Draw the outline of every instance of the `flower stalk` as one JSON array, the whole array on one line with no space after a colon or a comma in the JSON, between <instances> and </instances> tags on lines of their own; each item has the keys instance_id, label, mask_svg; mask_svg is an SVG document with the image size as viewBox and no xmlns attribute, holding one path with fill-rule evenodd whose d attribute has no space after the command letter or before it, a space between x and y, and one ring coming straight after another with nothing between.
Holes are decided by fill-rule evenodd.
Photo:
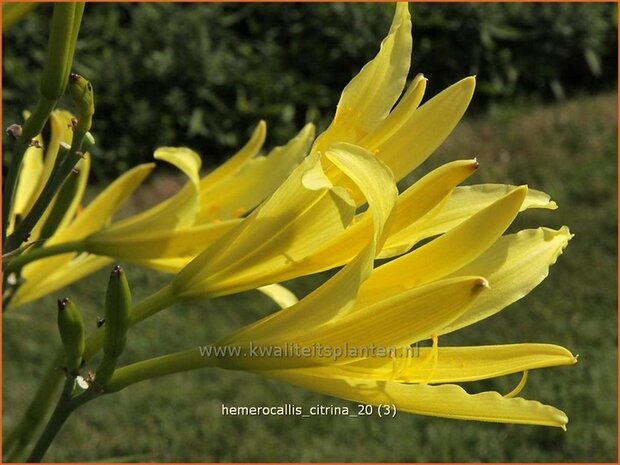
<instances>
[{"instance_id":1,"label":"flower stalk","mask_svg":"<svg viewBox=\"0 0 620 465\"><path fill-rule=\"evenodd\" d=\"M41 95L34 111L23 125L22 132L15 145L13 155L7 173L3 195L3 210L2 229L4 238L13 206L17 181L25 151L34 137L41 132L50 115L66 88L69 73L73 60L73 56L84 9L84 2L55 3L53 14L46 59L41 81L40 91ZM13 234L11 241L7 241L3 248L4 252L13 250L19 246L23 240L23 230L17 234Z\"/></svg>"}]
</instances>

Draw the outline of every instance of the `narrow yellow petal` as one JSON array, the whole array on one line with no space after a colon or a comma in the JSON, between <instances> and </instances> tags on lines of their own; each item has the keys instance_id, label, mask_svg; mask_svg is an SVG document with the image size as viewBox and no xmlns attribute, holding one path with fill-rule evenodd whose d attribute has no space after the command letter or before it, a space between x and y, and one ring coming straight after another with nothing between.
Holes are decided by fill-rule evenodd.
<instances>
[{"instance_id":1,"label":"narrow yellow petal","mask_svg":"<svg viewBox=\"0 0 620 465\"><path fill-rule=\"evenodd\" d=\"M141 184L154 168L154 164L149 163L136 166L122 175L114 181L93 200L72 223L68 228L53 237L47 245L73 240L82 239L91 233L100 229L109 221L114 213L119 209L122 204Z\"/></svg>"},{"instance_id":2,"label":"narrow yellow petal","mask_svg":"<svg viewBox=\"0 0 620 465\"><path fill-rule=\"evenodd\" d=\"M368 308L352 311L344 316L327 314L325 308L317 304L330 305L329 301L323 297L331 294L316 292L290 308L283 310L245 328L219 342L218 345L248 346L273 348L291 346L314 350L302 357L290 352L287 357L274 357L270 354L263 356L221 358L222 366L234 369L265 370L315 367L333 363L331 359L316 349L320 346L331 351L340 351L339 364L365 358L364 351L371 347L388 349L402 347L414 341L427 338L432 333L463 313L467 307L487 286L487 282L478 276L436 282L402 293Z\"/></svg>"},{"instance_id":3,"label":"narrow yellow petal","mask_svg":"<svg viewBox=\"0 0 620 465\"><path fill-rule=\"evenodd\" d=\"M86 254L82 254L72 259L68 254L69 259L59 268L55 270L51 270L48 275L38 275L36 279L26 280L24 284L19 288L11 302L11 308L16 308L25 304L36 300L44 296L57 291L112 263L114 259Z\"/></svg>"},{"instance_id":4,"label":"narrow yellow petal","mask_svg":"<svg viewBox=\"0 0 620 465\"><path fill-rule=\"evenodd\" d=\"M236 173L222 180L216 185L211 187L201 183L200 212L196 221L200 224L217 220L224 220L238 217L253 209L280 186L286 178L308 153L311 144L314 139L314 128L313 124L308 124L292 139L285 146L277 147L264 156L259 156L247 161L243 167Z\"/></svg>"},{"instance_id":5,"label":"narrow yellow petal","mask_svg":"<svg viewBox=\"0 0 620 465\"><path fill-rule=\"evenodd\" d=\"M372 344L384 347L394 346L399 347L428 337L434 332L460 316L489 284L481 277L466 277L458 279L442 280L401 293L361 309L354 309L349 315L330 321L315 331L308 331L294 339L287 337L287 339L302 344L311 344L316 342L333 347L344 343L356 347L366 347Z\"/></svg>"},{"instance_id":6,"label":"narrow yellow petal","mask_svg":"<svg viewBox=\"0 0 620 465\"><path fill-rule=\"evenodd\" d=\"M127 198L142 182L155 166L151 164L142 164L128 171L118 178L96 197L68 227L58 232L46 242L46 246L83 239L91 233L98 230L104 226ZM20 289L29 284L34 286L53 273L59 270L72 259L75 254L63 254L34 262L24 267L22 275L26 282Z\"/></svg>"},{"instance_id":7,"label":"narrow yellow petal","mask_svg":"<svg viewBox=\"0 0 620 465\"><path fill-rule=\"evenodd\" d=\"M266 125L265 121L261 120L253 132L247 143L236 153L225 162L200 180L200 188L201 192L205 193L214 188L220 182L228 178L238 172L249 160L258 155L266 137Z\"/></svg>"},{"instance_id":8,"label":"narrow yellow petal","mask_svg":"<svg viewBox=\"0 0 620 465\"><path fill-rule=\"evenodd\" d=\"M85 239L85 248L91 253L102 255L112 255L117 258L124 259L139 263L145 266L161 270L164 262L169 260L173 263L182 263L181 267L184 266L212 243L231 231L242 220L229 220L224 222L201 225L178 230L169 230L151 229L125 235L95 235ZM173 271L178 272L181 268L175 267ZM160 266L155 265L161 260Z\"/></svg>"},{"instance_id":9,"label":"narrow yellow petal","mask_svg":"<svg viewBox=\"0 0 620 465\"><path fill-rule=\"evenodd\" d=\"M427 222L417 225L418 234L415 242L428 237L443 233L455 227L471 216L519 187L502 184L481 184L469 186L456 187L448 200L441 210ZM520 211L533 208L556 210L557 206L546 193L528 188L527 195L521 207Z\"/></svg>"},{"instance_id":10,"label":"narrow yellow petal","mask_svg":"<svg viewBox=\"0 0 620 465\"><path fill-rule=\"evenodd\" d=\"M10 233L14 225L16 217L23 218L28 212L36 199L36 188L43 172L43 140L40 135L34 139L41 147L33 146L28 148L25 152L21 167L19 172L18 181L15 193L11 222L11 226L8 232Z\"/></svg>"},{"instance_id":11,"label":"narrow yellow petal","mask_svg":"<svg viewBox=\"0 0 620 465\"><path fill-rule=\"evenodd\" d=\"M427 219L425 215L434 210L448 198L455 187L472 174L478 167L478 162L474 159L455 161L441 166L428 174L414 184L402 194L399 197L393 222L390 228L390 234L378 258L387 258L407 252L415 244L419 233L418 221Z\"/></svg>"},{"instance_id":12,"label":"narrow yellow petal","mask_svg":"<svg viewBox=\"0 0 620 465\"><path fill-rule=\"evenodd\" d=\"M404 87L410 64L412 44L411 31L411 20L407 3L397 3L395 15L390 32L382 42L380 50L373 60L366 64L345 88L338 104L335 117L328 129L318 137L313 149L324 152L333 142L344 142L357 143L369 133L373 131L388 114L401 94Z\"/></svg>"},{"instance_id":13,"label":"narrow yellow petal","mask_svg":"<svg viewBox=\"0 0 620 465\"><path fill-rule=\"evenodd\" d=\"M312 328L344 315L350 310L353 305L361 283L367 277L371 270L377 244L381 239L394 207L397 194L396 188L389 169L369 153L358 147L347 144L333 145L327 155L333 164L340 168L359 186L368 200L369 206L368 212L372 215L373 228L367 231L366 244L357 257L329 280L297 304L248 326L225 338L221 344L243 341L257 341L261 338L279 337L290 341L297 333L306 333ZM325 177L319 178L320 171L313 173L312 181L317 187L327 182Z\"/></svg>"},{"instance_id":14,"label":"narrow yellow petal","mask_svg":"<svg viewBox=\"0 0 620 465\"><path fill-rule=\"evenodd\" d=\"M563 227L559 230L544 228L525 230L501 238L487 251L474 261L457 271L451 276L461 276L476 273L486 277L489 281L491 286L491 291L480 297L468 310L464 315L439 332L448 333L469 325L495 314L507 306L526 295L548 275L549 267L554 264L572 236L567 227Z\"/></svg>"},{"instance_id":15,"label":"narrow yellow petal","mask_svg":"<svg viewBox=\"0 0 620 465\"><path fill-rule=\"evenodd\" d=\"M60 143L64 143L71 145L73 134L71 127L71 122L74 117L70 112L63 110L54 110L50 116L50 138L45 151L44 170L37 188L37 195L41 192L51 173L57 157Z\"/></svg>"},{"instance_id":16,"label":"narrow yellow petal","mask_svg":"<svg viewBox=\"0 0 620 465\"><path fill-rule=\"evenodd\" d=\"M430 347L417 348L409 346L407 353L398 352L398 358L409 356L402 370L388 354L365 359L346 364L338 364L304 369L302 374L330 378L345 379L349 378L370 379L380 381L422 382L430 378L430 383L451 383L475 381L503 376L528 370L558 366L571 365L577 362L576 357L563 347L549 344L528 344L516 344L462 347L439 347L436 367L432 367L425 361L431 351ZM491 288L484 293L493 292Z\"/></svg>"},{"instance_id":17,"label":"narrow yellow petal","mask_svg":"<svg viewBox=\"0 0 620 465\"><path fill-rule=\"evenodd\" d=\"M391 136L404 124L411 118L421 102L425 92L427 79L421 74L417 74L410 84L407 90L399 102L385 119L369 134L360 141L360 145L366 147L376 147L382 141L387 139Z\"/></svg>"},{"instance_id":18,"label":"narrow yellow petal","mask_svg":"<svg viewBox=\"0 0 620 465\"><path fill-rule=\"evenodd\" d=\"M397 122L401 125L384 139L371 140L372 146L364 144L364 147L376 154L392 169L396 180L400 180L427 159L448 136L460 120L468 106L474 91L475 80L472 76L458 82L445 90L424 104L411 114L405 122Z\"/></svg>"},{"instance_id":19,"label":"narrow yellow petal","mask_svg":"<svg viewBox=\"0 0 620 465\"><path fill-rule=\"evenodd\" d=\"M75 189L75 194L70 203L67 207L63 217L58 224L55 233L58 233L66 228L74 218L81 204L87 186L90 173L91 161L91 155L87 152L81 160L79 160L75 167L78 171L77 187ZM61 193L57 193L49 207L46 210L37 224L33 229L31 236L34 240L41 238L41 231L43 226L46 222L60 194Z\"/></svg>"},{"instance_id":20,"label":"narrow yellow petal","mask_svg":"<svg viewBox=\"0 0 620 465\"><path fill-rule=\"evenodd\" d=\"M228 234L214 243L179 273L171 283L179 294L189 298L208 295L216 295L255 287L280 281L277 277L279 271L286 268L289 263L304 259L329 238L344 231L354 215L354 205L343 190L332 186L322 172L318 153L306 158L276 191L272 196ZM316 182L322 177L322 184Z\"/></svg>"},{"instance_id":21,"label":"narrow yellow petal","mask_svg":"<svg viewBox=\"0 0 620 465\"><path fill-rule=\"evenodd\" d=\"M368 304L379 301L401 290L414 287L432 281L455 271L476 258L491 246L501 235L515 218L528 190L524 186L514 190L442 236L376 269L373 274L360 291L359 300Z\"/></svg>"},{"instance_id":22,"label":"narrow yellow petal","mask_svg":"<svg viewBox=\"0 0 620 465\"><path fill-rule=\"evenodd\" d=\"M281 309L287 308L297 303L298 299L295 294L285 287L281 285L277 284L270 284L272 285L263 286L256 289L265 295L275 302Z\"/></svg>"},{"instance_id":23,"label":"narrow yellow petal","mask_svg":"<svg viewBox=\"0 0 620 465\"><path fill-rule=\"evenodd\" d=\"M194 224L199 208L199 172L201 165L201 160L198 154L187 148L165 147L155 150L155 158L170 163L183 172L188 178L186 185L172 197L138 214L117 222L89 236L85 242L86 251L113 256L120 256L121 251L135 244L141 234L149 235L155 232L160 238L176 230L189 227ZM144 247L140 251L136 251L137 255L143 253Z\"/></svg>"},{"instance_id":24,"label":"narrow yellow petal","mask_svg":"<svg viewBox=\"0 0 620 465\"><path fill-rule=\"evenodd\" d=\"M484 392L476 394L469 394L460 386L449 384L434 386L419 384L404 384L396 382L371 381L352 378L347 380L336 380L302 375L288 370L264 372L266 376L329 395L353 401L377 406L382 405L395 406L398 412L404 412L455 419L507 423L553 426L565 429L568 419L564 412L536 401L532 401L521 398L506 398L495 392Z\"/></svg>"}]
</instances>

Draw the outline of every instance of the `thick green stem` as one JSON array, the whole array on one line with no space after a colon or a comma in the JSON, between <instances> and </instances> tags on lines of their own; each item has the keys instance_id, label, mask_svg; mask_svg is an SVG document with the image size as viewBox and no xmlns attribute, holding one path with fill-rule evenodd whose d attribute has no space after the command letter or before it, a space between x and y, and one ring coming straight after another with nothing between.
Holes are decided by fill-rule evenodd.
<instances>
[{"instance_id":1,"label":"thick green stem","mask_svg":"<svg viewBox=\"0 0 620 465\"><path fill-rule=\"evenodd\" d=\"M53 245L48 247L44 247L36 249L9 260L4 271L7 273L13 272L34 261L53 256L68 253L78 253L84 251L84 241L72 241Z\"/></svg>"},{"instance_id":2,"label":"thick green stem","mask_svg":"<svg viewBox=\"0 0 620 465\"><path fill-rule=\"evenodd\" d=\"M28 459L28 462L40 462L67 419L76 409L88 402L102 395L101 391L90 389L74 398L72 395L74 389L75 379L71 377L66 380L64 387L54 411Z\"/></svg>"},{"instance_id":3,"label":"thick green stem","mask_svg":"<svg viewBox=\"0 0 620 465\"><path fill-rule=\"evenodd\" d=\"M75 383L75 379L70 377L65 382L64 387L54 411L28 459L27 462L40 462L47 450L58 433L71 412L71 397L73 389Z\"/></svg>"},{"instance_id":4,"label":"thick green stem","mask_svg":"<svg viewBox=\"0 0 620 465\"><path fill-rule=\"evenodd\" d=\"M166 355L142 361L117 369L109 383L104 388L107 393L116 392L130 385L149 379L166 375L208 367L216 367L220 366L218 357L203 357L198 348L190 350Z\"/></svg>"},{"instance_id":5,"label":"thick green stem","mask_svg":"<svg viewBox=\"0 0 620 465\"><path fill-rule=\"evenodd\" d=\"M39 429L44 419L52 405L52 400L56 393L62 381L62 373L59 368L62 358L59 354L55 359L46 372L44 377L34 397L23 416L20 422L4 440L6 459L12 461L17 460L21 455Z\"/></svg>"}]
</instances>

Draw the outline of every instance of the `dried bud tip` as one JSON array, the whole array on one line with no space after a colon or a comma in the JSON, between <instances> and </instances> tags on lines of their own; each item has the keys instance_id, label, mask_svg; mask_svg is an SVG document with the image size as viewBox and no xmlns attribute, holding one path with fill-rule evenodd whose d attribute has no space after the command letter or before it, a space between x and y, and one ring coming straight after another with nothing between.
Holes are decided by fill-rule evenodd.
<instances>
[{"instance_id":1,"label":"dried bud tip","mask_svg":"<svg viewBox=\"0 0 620 465\"><path fill-rule=\"evenodd\" d=\"M81 76L77 73L72 72L71 74L70 72L69 78L72 83L74 83L78 81L80 77Z\"/></svg>"},{"instance_id":2,"label":"dried bud tip","mask_svg":"<svg viewBox=\"0 0 620 465\"><path fill-rule=\"evenodd\" d=\"M7 135L11 136L16 139L22 135L22 129L21 125L17 124L11 124L6 130Z\"/></svg>"},{"instance_id":3,"label":"dried bud tip","mask_svg":"<svg viewBox=\"0 0 620 465\"><path fill-rule=\"evenodd\" d=\"M29 144L29 147L42 148L43 148L37 139L32 139Z\"/></svg>"},{"instance_id":4,"label":"dried bud tip","mask_svg":"<svg viewBox=\"0 0 620 465\"><path fill-rule=\"evenodd\" d=\"M117 273L119 274L123 272L123 270L121 266L120 265L116 265L113 270L113 273Z\"/></svg>"},{"instance_id":5,"label":"dried bud tip","mask_svg":"<svg viewBox=\"0 0 620 465\"><path fill-rule=\"evenodd\" d=\"M479 168L480 164L477 159L477 158L476 156L473 160L473 166L474 170Z\"/></svg>"},{"instance_id":6,"label":"dried bud tip","mask_svg":"<svg viewBox=\"0 0 620 465\"><path fill-rule=\"evenodd\" d=\"M23 243L28 242L29 238L30 240L31 234L30 232L29 232L25 234L22 241Z\"/></svg>"},{"instance_id":7,"label":"dried bud tip","mask_svg":"<svg viewBox=\"0 0 620 465\"><path fill-rule=\"evenodd\" d=\"M59 299L57 302L59 311L60 310L64 310L69 302L69 299L67 298L62 298L64 299Z\"/></svg>"},{"instance_id":8,"label":"dried bud tip","mask_svg":"<svg viewBox=\"0 0 620 465\"><path fill-rule=\"evenodd\" d=\"M97 319L96 324L99 329L105 323L105 319L100 317L97 317Z\"/></svg>"}]
</instances>

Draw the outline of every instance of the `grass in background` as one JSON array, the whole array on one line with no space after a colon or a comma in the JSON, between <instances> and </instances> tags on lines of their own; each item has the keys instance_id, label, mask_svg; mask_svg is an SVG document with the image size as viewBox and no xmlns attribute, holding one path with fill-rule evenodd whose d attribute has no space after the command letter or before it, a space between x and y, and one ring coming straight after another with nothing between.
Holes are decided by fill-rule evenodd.
<instances>
[{"instance_id":1,"label":"grass in background","mask_svg":"<svg viewBox=\"0 0 620 465\"><path fill-rule=\"evenodd\" d=\"M393 419L322 417L237 417L220 415L221 405L238 406L297 404L307 409L314 405L356 405L251 375L212 369L171 376L141 383L113 396L101 398L72 416L45 458L50 461L91 460L164 461L616 461L617 280L616 95L609 94L547 107L527 108L499 107L483 118L463 122L423 169L428 169L448 160L477 156L482 166L471 182L526 183L551 194L561 207L556 211L528 211L521 215L511 230L529 227L569 225L575 236L543 284L500 315L441 339L440 343L457 345L523 342L546 342L564 345L580 355L578 365L532 372L522 395L558 406L569 415L568 431L542 427L474 423L402 414ZM191 305L179 305L147 321L132 331L123 363L206 344L227 331L275 310L275 306L255 291ZM3 426L5 432L15 424L33 392L58 338L55 326L56 294L5 317L3 344L4 357ZM101 310L109 270L105 270L63 292L78 302L92 329ZM153 292L169 278L128 265L127 269L137 300ZM520 374L501 379L464 386L472 391L491 388L507 393L518 382ZM326 275L299 279L290 285L301 297L315 287Z\"/></svg>"}]
</instances>

